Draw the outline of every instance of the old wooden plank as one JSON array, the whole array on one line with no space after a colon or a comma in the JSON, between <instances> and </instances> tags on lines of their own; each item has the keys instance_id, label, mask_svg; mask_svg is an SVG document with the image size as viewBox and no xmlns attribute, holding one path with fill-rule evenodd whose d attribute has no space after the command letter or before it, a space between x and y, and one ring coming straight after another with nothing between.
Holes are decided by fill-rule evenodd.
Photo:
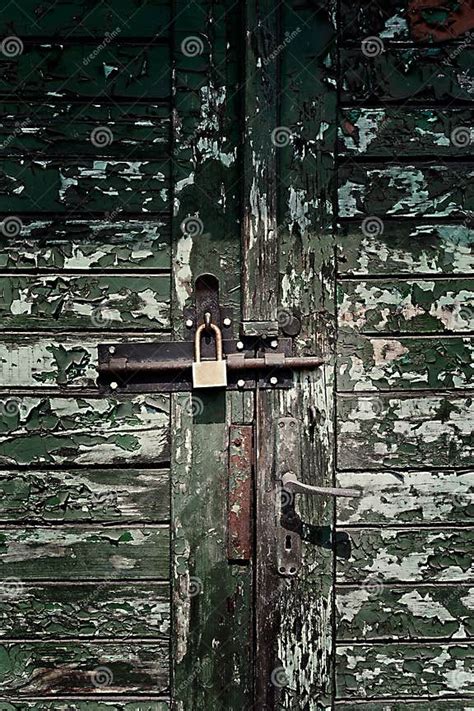
<instances>
[{"instance_id":1,"label":"old wooden plank","mask_svg":"<svg viewBox=\"0 0 474 711\"><path fill-rule=\"evenodd\" d=\"M335 708L345 711L455 711L472 711L473 706L473 702L467 698L462 698L458 696L454 699L439 701L426 697L422 698L418 696L415 700L406 698L401 701L392 699L372 702L368 700L358 701L356 700L352 701L336 700L335 704Z\"/></svg>"},{"instance_id":2,"label":"old wooden plank","mask_svg":"<svg viewBox=\"0 0 474 711\"><path fill-rule=\"evenodd\" d=\"M347 487L361 487L362 497L358 499L339 500L337 504L337 521L343 524L360 524L370 523L398 525L408 523L474 523L474 472L461 470L455 471L395 471L369 473L363 472L344 472L337 475L338 486Z\"/></svg>"},{"instance_id":3,"label":"old wooden plank","mask_svg":"<svg viewBox=\"0 0 474 711\"><path fill-rule=\"evenodd\" d=\"M65 398L42 396L9 396L2 397L0 425L0 463L3 467L34 465L67 465L75 467L82 465L117 465L129 463L136 467L142 464L156 465L169 461L169 398L162 395L138 396L130 398Z\"/></svg>"},{"instance_id":4,"label":"old wooden plank","mask_svg":"<svg viewBox=\"0 0 474 711\"><path fill-rule=\"evenodd\" d=\"M472 460L471 444L473 427L472 417L473 407L472 398L443 393L439 395L413 397L375 396L371 397L339 396L338 401L339 433L338 446L339 467L343 470L380 469L396 467L438 467L469 466Z\"/></svg>"},{"instance_id":5,"label":"old wooden plank","mask_svg":"<svg viewBox=\"0 0 474 711\"><path fill-rule=\"evenodd\" d=\"M48 276L0 276L0 314L4 327L23 328L51 331L77 327L103 330L160 330L169 329L170 276L165 274L150 276L125 275L121 276L95 275L64 275L59 272Z\"/></svg>"},{"instance_id":6,"label":"old wooden plank","mask_svg":"<svg viewBox=\"0 0 474 711\"><path fill-rule=\"evenodd\" d=\"M10 50L0 54L0 93L7 97L10 102L16 97L21 99L36 98L41 100L46 97L65 98L101 97L139 99L145 97L150 101L170 99L170 50L166 44L146 44L114 42L120 34L118 25L110 28L108 40L99 44L95 42L76 44L58 42L50 43L22 43L14 42Z\"/></svg>"},{"instance_id":7,"label":"old wooden plank","mask_svg":"<svg viewBox=\"0 0 474 711\"><path fill-rule=\"evenodd\" d=\"M169 711L170 707L169 701L165 700L154 700L148 699L141 701L111 700L80 700L69 697L65 698L56 698L53 700L44 698L28 699L8 698L2 697L0 700L0 711Z\"/></svg>"},{"instance_id":8,"label":"old wooden plank","mask_svg":"<svg viewBox=\"0 0 474 711\"><path fill-rule=\"evenodd\" d=\"M393 585L378 585L369 581L365 586L338 589L336 598L337 610L337 627L339 640L376 640L387 639L413 641L422 638L462 639L474 635L474 589L467 585L417 585L413 586Z\"/></svg>"},{"instance_id":9,"label":"old wooden plank","mask_svg":"<svg viewBox=\"0 0 474 711\"><path fill-rule=\"evenodd\" d=\"M98 644L87 642L55 642L42 642L5 643L0 647L2 662L0 673L0 688L16 695L42 695L61 692L73 695L81 694L98 696L108 693L112 695L147 694L166 695L169 681L168 646L166 642L140 643L132 642L114 643L102 641Z\"/></svg>"},{"instance_id":10,"label":"old wooden plank","mask_svg":"<svg viewBox=\"0 0 474 711\"><path fill-rule=\"evenodd\" d=\"M128 639L139 638L169 639L170 595L168 583L149 584L139 583L109 583L45 584L17 583L16 589L13 582L7 579L0 597L0 615L2 619L1 637L13 639L45 640L49 638L73 639L84 638L112 638L116 640L124 637Z\"/></svg>"},{"instance_id":11,"label":"old wooden plank","mask_svg":"<svg viewBox=\"0 0 474 711\"><path fill-rule=\"evenodd\" d=\"M132 0L121 0L120 5L101 2L91 6L87 0L66 0L45 6L40 0L22 0L21 7L6 4L0 11L0 32L2 36L14 34L23 37L35 36L67 39L80 36L89 40L94 36L99 40L106 41L113 28L118 28L120 37L147 37L151 38L168 36L170 32L171 4L170 0L146 0L138 5Z\"/></svg>"},{"instance_id":12,"label":"old wooden plank","mask_svg":"<svg viewBox=\"0 0 474 711\"><path fill-rule=\"evenodd\" d=\"M449 45L432 46L424 48L414 47L400 49L386 44L382 47L376 39L374 44L363 44L353 49L341 49L341 73L344 78L341 97L343 102L354 103L389 101L394 102L411 100L415 102L426 102L458 100L467 102L471 101L474 93L472 51L467 43L455 50Z\"/></svg>"},{"instance_id":13,"label":"old wooden plank","mask_svg":"<svg viewBox=\"0 0 474 711\"><path fill-rule=\"evenodd\" d=\"M63 468L59 470L20 470L0 471L0 521L47 523L102 521L107 522L141 522L148 521L156 523L168 521L170 515L169 488L169 471L165 469L89 469L69 470Z\"/></svg>"},{"instance_id":14,"label":"old wooden plank","mask_svg":"<svg viewBox=\"0 0 474 711\"><path fill-rule=\"evenodd\" d=\"M0 534L0 567L8 595L26 580L82 580L91 578L119 580L156 578L169 579L169 530L168 526L156 527L97 527L92 526L68 527L36 527L2 528Z\"/></svg>"},{"instance_id":15,"label":"old wooden plank","mask_svg":"<svg viewBox=\"0 0 474 711\"><path fill-rule=\"evenodd\" d=\"M167 269L171 267L169 217L165 214L149 219L121 219L118 212L102 219L51 219L11 216L3 214L0 218L0 268L5 271L18 269L23 271L43 269L84 270Z\"/></svg>"},{"instance_id":16,"label":"old wooden plank","mask_svg":"<svg viewBox=\"0 0 474 711\"><path fill-rule=\"evenodd\" d=\"M86 105L66 102L54 103L28 101L19 103L2 103L0 115L0 156L21 155L50 158L58 156L68 158L75 156L109 156L124 160L141 157L149 160L166 157L170 152L170 106L166 104L136 104L90 102Z\"/></svg>"},{"instance_id":17,"label":"old wooden plank","mask_svg":"<svg viewBox=\"0 0 474 711\"><path fill-rule=\"evenodd\" d=\"M338 237L338 270L340 274L392 274L408 275L421 273L426 274L470 274L474 272L474 230L466 224L432 224L416 222L388 221L369 215L357 224L344 224Z\"/></svg>"},{"instance_id":18,"label":"old wooden plank","mask_svg":"<svg viewBox=\"0 0 474 711\"><path fill-rule=\"evenodd\" d=\"M468 42L470 38L469 31L473 26L470 1L458 2L454 0L448 0L441 4L437 2L420 2L416 0L385 0L383 4L374 3L369 0L360 0L355 4L347 0L342 0L340 15L341 22L340 29L342 37L345 41L351 41L359 43L369 36L389 40L424 42L450 41Z\"/></svg>"},{"instance_id":19,"label":"old wooden plank","mask_svg":"<svg viewBox=\"0 0 474 711\"><path fill-rule=\"evenodd\" d=\"M474 137L474 133L471 128L473 121L473 112L468 109L416 108L398 107L376 108L350 107L342 110L338 135L340 154L344 156L354 156L374 157L385 156L393 158L395 153L397 157L406 156L454 156L465 157L466 150Z\"/></svg>"},{"instance_id":20,"label":"old wooden plank","mask_svg":"<svg viewBox=\"0 0 474 711\"><path fill-rule=\"evenodd\" d=\"M409 391L431 389L467 389L474 386L474 345L471 338L445 337L379 337L373 338L343 333L338 343L338 363L337 382L339 391L377 390L388 391L396 389Z\"/></svg>"},{"instance_id":21,"label":"old wooden plank","mask_svg":"<svg viewBox=\"0 0 474 711\"><path fill-rule=\"evenodd\" d=\"M356 217L362 215L368 218L376 215L383 220L387 216L422 217L460 217L464 219L474 210L474 170L472 166L461 163L435 163L417 162L411 165L402 165L394 163L384 165L364 163L355 165L351 162L341 165L339 173L339 213L341 217Z\"/></svg>"},{"instance_id":22,"label":"old wooden plank","mask_svg":"<svg viewBox=\"0 0 474 711\"><path fill-rule=\"evenodd\" d=\"M447 333L460 333L473 331L474 325L474 279L441 279L433 280L425 279L384 280L376 279L368 281L350 280L339 284L339 324L342 329L364 333L378 332L393 335L397 333L414 333L418 334L434 332Z\"/></svg>"},{"instance_id":23,"label":"old wooden plank","mask_svg":"<svg viewBox=\"0 0 474 711\"><path fill-rule=\"evenodd\" d=\"M17 160L7 160L0 162L0 211L11 213L25 213L38 215L42 213L66 213L113 212L117 217L122 213L160 213L169 209L169 161L125 161L105 159L86 159L75 161L67 161L21 158Z\"/></svg>"},{"instance_id":24,"label":"old wooden plank","mask_svg":"<svg viewBox=\"0 0 474 711\"><path fill-rule=\"evenodd\" d=\"M337 578L339 582L363 583L369 586L383 585L387 582L420 582L471 581L474 571L473 550L474 532L472 528L440 530L398 528L400 529L379 529L346 530L340 529L336 546L337 568Z\"/></svg>"},{"instance_id":25,"label":"old wooden plank","mask_svg":"<svg viewBox=\"0 0 474 711\"><path fill-rule=\"evenodd\" d=\"M436 644L390 644L382 646L362 645L340 647L337 651L337 696L370 699L370 698L427 696L434 701L443 696L471 695L471 678L474 660L472 646L467 644Z\"/></svg>"}]
</instances>

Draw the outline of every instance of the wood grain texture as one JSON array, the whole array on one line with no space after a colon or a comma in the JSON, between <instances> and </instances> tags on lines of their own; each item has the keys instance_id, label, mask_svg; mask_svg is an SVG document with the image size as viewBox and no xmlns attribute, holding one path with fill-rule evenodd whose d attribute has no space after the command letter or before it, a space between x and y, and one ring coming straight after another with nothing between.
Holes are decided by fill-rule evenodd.
<instances>
[{"instance_id":1,"label":"wood grain texture","mask_svg":"<svg viewBox=\"0 0 474 711\"><path fill-rule=\"evenodd\" d=\"M0 700L0 711L65 711L66 707L69 711L169 711L170 705L167 700L148 700L139 701L113 700L81 700L68 697L64 699L56 699L50 700L38 698L39 699L15 699L13 698Z\"/></svg>"},{"instance_id":2,"label":"wood grain texture","mask_svg":"<svg viewBox=\"0 0 474 711\"><path fill-rule=\"evenodd\" d=\"M138 638L169 639L170 597L169 584L119 583L113 585L109 582L73 584L69 583L39 584L25 583L15 589L12 584L4 588L4 593L0 598L0 614L2 618L1 636L8 639L32 639L40 641L50 638L59 639L97 638L102 639Z\"/></svg>"},{"instance_id":3,"label":"wood grain texture","mask_svg":"<svg viewBox=\"0 0 474 711\"><path fill-rule=\"evenodd\" d=\"M383 640L414 641L418 639L447 638L459 639L472 638L474 631L474 590L472 586L461 584L447 586L443 585L377 585L370 581L365 586L341 588L337 591L337 620L339 640Z\"/></svg>"},{"instance_id":4,"label":"wood grain texture","mask_svg":"<svg viewBox=\"0 0 474 711\"><path fill-rule=\"evenodd\" d=\"M472 459L471 447L473 426L472 419L472 399L443 393L437 396L396 398L390 396L370 397L343 396L339 398L338 409L340 434L338 440L339 466L341 470L349 470L370 468L382 470L387 467L439 467L470 466Z\"/></svg>"},{"instance_id":5,"label":"wood grain texture","mask_svg":"<svg viewBox=\"0 0 474 711\"><path fill-rule=\"evenodd\" d=\"M168 526L141 528L129 527L113 528L103 527L47 528L37 527L3 528L0 532L0 567L3 577L11 581L7 586L7 592L12 588L16 590L16 580L20 587L23 580L82 580L92 578L119 580L156 578L167 579L169 575L169 530Z\"/></svg>"},{"instance_id":6,"label":"wood grain texture","mask_svg":"<svg viewBox=\"0 0 474 711\"><path fill-rule=\"evenodd\" d=\"M57 464L73 466L88 465L118 465L129 462L135 466L145 463L155 465L169 461L169 398L163 394L120 399L110 399L103 397L99 399L10 396L1 399L0 440L0 463L4 466L20 465Z\"/></svg>"},{"instance_id":7,"label":"wood grain texture","mask_svg":"<svg viewBox=\"0 0 474 711\"><path fill-rule=\"evenodd\" d=\"M170 521L170 500L169 471L157 469L138 470L134 469L89 469L69 470L62 468L59 470L13 470L0 472L0 520L10 522L40 523L85 522L139 522L148 521L157 523Z\"/></svg>"},{"instance_id":8,"label":"wood grain texture","mask_svg":"<svg viewBox=\"0 0 474 711\"><path fill-rule=\"evenodd\" d=\"M410 700L404 699L403 701L393 700L376 701L372 702L370 700L356 701L346 701L336 700L335 707L342 711L374 711L472 711L473 703L469 698L459 698L439 701L428 697L421 698L417 696L416 700Z\"/></svg>"}]
</instances>

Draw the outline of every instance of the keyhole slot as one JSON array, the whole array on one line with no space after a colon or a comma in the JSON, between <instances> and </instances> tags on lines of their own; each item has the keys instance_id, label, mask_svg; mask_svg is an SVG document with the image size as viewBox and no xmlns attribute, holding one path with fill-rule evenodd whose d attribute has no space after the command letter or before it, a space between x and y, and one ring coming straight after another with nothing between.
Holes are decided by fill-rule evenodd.
<instances>
[{"instance_id":1,"label":"keyhole slot","mask_svg":"<svg viewBox=\"0 0 474 711\"><path fill-rule=\"evenodd\" d=\"M286 550L290 551L292 548L292 539L291 535L287 535L286 537L285 546Z\"/></svg>"}]
</instances>

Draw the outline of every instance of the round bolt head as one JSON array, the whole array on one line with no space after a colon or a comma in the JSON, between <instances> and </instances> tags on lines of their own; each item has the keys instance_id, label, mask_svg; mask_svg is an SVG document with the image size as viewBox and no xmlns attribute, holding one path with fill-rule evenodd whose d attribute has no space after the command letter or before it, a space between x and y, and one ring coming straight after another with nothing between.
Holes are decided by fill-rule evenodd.
<instances>
[{"instance_id":1,"label":"round bolt head","mask_svg":"<svg viewBox=\"0 0 474 711\"><path fill-rule=\"evenodd\" d=\"M236 346L237 349L239 350L243 350L244 348L244 343L241 341L237 341Z\"/></svg>"},{"instance_id":2,"label":"round bolt head","mask_svg":"<svg viewBox=\"0 0 474 711\"><path fill-rule=\"evenodd\" d=\"M273 375L270 379L270 384L274 386L278 384L278 378L274 376Z\"/></svg>"},{"instance_id":3,"label":"round bolt head","mask_svg":"<svg viewBox=\"0 0 474 711\"><path fill-rule=\"evenodd\" d=\"M110 384L111 391L112 390L116 390L118 387L118 383L114 381L113 380Z\"/></svg>"},{"instance_id":4,"label":"round bolt head","mask_svg":"<svg viewBox=\"0 0 474 711\"><path fill-rule=\"evenodd\" d=\"M231 323L232 323L230 318L226 317L223 321L223 325L226 327L230 327Z\"/></svg>"},{"instance_id":5,"label":"round bolt head","mask_svg":"<svg viewBox=\"0 0 474 711\"><path fill-rule=\"evenodd\" d=\"M187 319L185 323L186 327L188 328L192 328L194 324L194 321L191 319Z\"/></svg>"},{"instance_id":6,"label":"round bolt head","mask_svg":"<svg viewBox=\"0 0 474 711\"><path fill-rule=\"evenodd\" d=\"M277 340L273 340L270 342L270 346L272 349L276 349L278 346L278 342Z\"/></svg>"},{"instance_id":7,"label":"round bolt head","mask_svg":"<svg viewBox=\"0 0 474 711\"><path fill-rule=\"evenodd\" d=\"M111 345L112 346L109 346L108 350L110 354L114 354L116 350L115 346Z\"/></svg>"},{"instance_id":8,"label":"round bolt head","mask_svg":"<svg viewBox=\"0 0 474 711\"><path fill-rule=\"evenodd\" d=\"M238 389L239 388L243 388L245 385L245 381L243 379L239 379L237 382Z\"/></svg>"}]
</instances>

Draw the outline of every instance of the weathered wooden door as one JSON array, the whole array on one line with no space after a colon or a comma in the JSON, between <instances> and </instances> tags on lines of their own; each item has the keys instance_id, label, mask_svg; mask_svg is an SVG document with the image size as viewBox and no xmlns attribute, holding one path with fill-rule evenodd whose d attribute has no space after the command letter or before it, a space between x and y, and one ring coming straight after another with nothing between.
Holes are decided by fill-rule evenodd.
<instances>
[{"instance_id":1,"label":"weathered wooden door","mask_svg":"<svg viewBox=\"0 0 474 711\"><path fill-rule=\"evenodd\" d=\"M466 711L474 705L472 657L472 397L472 167L472 4L465 2L306 0L98 0L23 0L0 8L0 252L1 258L0 431L0 710L187 711L266 709L369 711ZM200 314L186 322L196 299L196 280L203 272L217 278L225 339L257 340L271 354L289 337L294 356L321 358L322 366L295 370L291 387L283 387L279 371L263 374L253 386L216 391L138 393L97 387L98 343L190 341ZM300 480L312 486L360 487L361 498L342 499L284 491L277 476L290 467ZM294 570L277 564L284 555L297 562ZM298 436L282 434L293 421Z\"/></svg>"}]
</instances>

